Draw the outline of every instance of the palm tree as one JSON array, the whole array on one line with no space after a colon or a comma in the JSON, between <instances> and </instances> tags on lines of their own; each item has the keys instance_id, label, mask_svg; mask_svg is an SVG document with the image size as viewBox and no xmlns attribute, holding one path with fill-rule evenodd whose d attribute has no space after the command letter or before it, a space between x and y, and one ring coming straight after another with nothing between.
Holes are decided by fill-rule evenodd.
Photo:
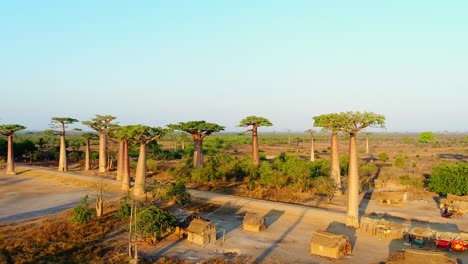
<instances>
[{"instance_id":1,"label":"palm tree","mask_svg":"<svg viewBox=\"0 0 468 264\"><path fill-rule=\"evenodd\" d=\"M315 162L315 155L314 151L315 153L314 146L314 134L316 131L312 129L309 129L305 131L305 132L310 134L311 138L311 150L310 148L311 153L310 160L311 162Z\"/></svg>"},{"instance_id":2,"label":"palm tree","mask_svg":"<svg viewBox=\"0 0 468 264\"><path fill-rule=\"evenodd\" d=\"M258 135L257 131L258 127L265 126L272 126L272 124L268 119L261 117L253 116L249 116L241 120L239 126L243 127L252 126L252 129L251 129L247 131L252 131L252 163L258 166L260 162L259 161L259 154L258 139Z\"/></svg>"},{"instance_id":3,"label":"palm tree","mask_svg":"<svg viewBox=\"0 0 468 264\"><path fill-rule=\"evenodd\" d=\"M65 132L65 128L66 128L68 124L72 124L79 121L79 120L73 118L67 117L52 117L52 123L53 125L58 124L61 130L60 135L60 149L59 162L58 171L67 171L67 159L66 153Z\"/></svg>"},{"instance_id":4,"label":"palm tree","mask_svg":"<svg viewBox=\"0 0 468 264\"><path fill-rule=\"evenodd\" d=\"M385 128L385 116L369 112L346 112L338 114L347 120L347 125L343 127L343 131L347 132L350 136L349 143L349 154L348 177L348 198L347 215L346 226L359 227L359 204L358 200L359 188L359 180L357 156L356 145L356 137L358 132L367 127Z\"/></svg>"},{"instance_id":5,"label":"palm tree","mask_svg":"<svg viewBox=\"0 0 468 264\"><path fill-rule=\"evenodd\" d=\"M99 136L99 173L103 173L108 171L107 161L108 141L108 135L115 126L112 122L116 117L109 115L102 116L97 114L96 117L89 121L84 121L81 123L87 126L98 132Z\"/></svg>"},{"instance_id":6,"label":"palm tree","mask_svg":"<svg viewBox=\"0 0 468 264\"><path fill-rule=\"evenodd\" d=\"M18 131L26 129L26 127L21 125L15 124L7 124L5 125L1 125L0 128L0 134L7 136L8 145L7 158L7 169L6 174L9 175L15 175L16 173L14 167L14 160L13 139L13 134Z\"/></svg>"},{"instance_id":7,"label":"palm tree","mask_svg":"<svg viewBox=\"0 0 468 264\"><path fill-rule=\"evenodd\" d=\"M205 137L213 133L218 132L224 130L224 127L217 124L212 123L208 123L205 121L190 121L186 122L180 122L177 124L171 124L167 126L171 129L174 130L184 131L188 133L193 136L194 142L194 150L193 163L193 167L196 168L203 165L203 141Z\"/></svg>"}]
</instances>

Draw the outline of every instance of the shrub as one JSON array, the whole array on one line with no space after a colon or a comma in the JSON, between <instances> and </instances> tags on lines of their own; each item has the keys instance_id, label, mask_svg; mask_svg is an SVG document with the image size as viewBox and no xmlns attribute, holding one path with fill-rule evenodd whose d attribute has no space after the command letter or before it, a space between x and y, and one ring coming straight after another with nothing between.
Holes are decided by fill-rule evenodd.
<instances>
[{"instance_id":1,"label":"shrub","mask_svg":"<svg viewBox=\"0 0 468 264\"><path fill-rule=\"evenodd\" d=\"M424 132L420 134L419 133L418 140L421 143L429 143L435 141L437 138L434 133L430 132Z\"/></svg>"},{"instance_id":2,"label":"shrub","mask_svg":"<svg viewBox=\"0 0 468 264\"><path fill-rule=\"evenodd\" d=\"M151 172L155 172L157 169L157 162L155 160L151 159L147 159L146 163L147 167L147 171Z\"/></svg>"},{"instance_id":3,"label":"shrub","mask_svg":"<svg viewBox=\"0 0 468 264\"><path fill-rule=\"evenodd\" d=\"M130 216L131 212L131 204L130 198L128 193L127 195L123 196L120 201L119 207L117 211L115 216L118 218L122 219Z\"/></svg>"},{"instance_id":4,"label":"shrub","mask_svg":"<svg viewBox=\"0 0 468 264\"><path fill-rule=\"evenodd\" d=\"M405 175L399 177L400 184L405 185L413 186L415 187L419 187L419 188L424 186L424 179L421 177L411 177L407 175Z\"/></svg>"},{"instance_id":5,"label":"shrub","mask_svg":"<svg viewBox=\"0 0 468 264\"><path fill-rule=\"evenodd\" d=\"M404 144L409 144L411 140L409 139L411 138L405 137L404 137L402 141L403 141Z\"/></svg>"},{"instance_id":6,"label":"shrub","mask_svg":"<svg viewBox=\"0 0 468 264\"><path fill-rule=\"evenodd\" d=\"M173 232L176 225L176 217L172 213L166 212L162 210L155 206L150 206L139 211L137 217L138 218L137 223L138 229L143 237L147 238L151 238L152 242L156 244L156 241L161 239L162 235L167 232Z\"/></svg>"},{"instance_id":7,"label":"shrub","mask_svg":"<svg viewBox=\"0 0 468 264\"><path fill-rule=\"evenodd\" d=\"M449 193L457 195L468 195L468 163L464 162L458 162L452 165L450 164L444 163L437 166L432 170L432 174L429 179L428 186L431 191L439 193L444 195Z\"/></svg>"},{"instance_id":8,"label":"shrub","mask_svg":"<svg viewBox=\"0 0 468 264\"><path fill-rule=\"evenodd\" d=\"M385 162L389 159L388 154L383 152L384 153L379 153L378 155L378 159L383 162Z\"/></svg>"},{"instance_id":9,"label":"shrub","mask_svg":"<svg viewBox=\"0 0 468 264\"><path fill-rule=\"evenodd\" d=\"M406 163L407 157L402 155L397 155L395 158L395 166L399 168L404 168L406 167Z\"/></svg>"},{"instance_id":10,"label":"shrub","mask_svg":"<svg viewBox=\"0 0 468 264\"><path fill-rule=\"evenodd\" d=\"M73 209L71 222L76 224L81 223L88 223L95 214L95 211L91 208L89 206L89 200L88 195L86 195L78 206Z\"/></svg>"},{"instance_id":11,"label":"shrub","mask_svg":"<svg viewBox=\"0 0 468 264\"><path fill-rule=\"evenodd\" d=\"M342 155L339 160L341 175L348 175L349 158L347 155Z\"/></svg>"},{"instance_id":12,"label":"shrub","mask_svg":"<svg viewBox=\"0 0 468 264\"><path fill-rule=\"evenodd\" d=\"M334 193L335 189L335 186L333 180L329 177L325 176L321 176L316 178L312 180L313 189L314 193L320 195L325 195L330 197Z\"/></svg>"},{"instance_id":13,"label":"shrub","mask_svg":"<svg viewBox=\"0 0 468 264\"><path fill-rule=\"evenodd\" d=\"M177 180L175 184L167 184L166 187L166 192L164 196L164 197L169 200L174 200L179 204L183 205L187 204L191 202L191 194L187 191L186 187L182 181L178 180Z\"/></svg>"},{"instance_id":14,"label":"shrub","mask_svg":"<svg viewBox=\"0 0 468 264\"><path fill-rule=\"evenodd\" d=\"M359 175L366 176L370 176L376 172L377 171L377 167L375 165L368 163L364 163L366 164L362 164L359 168Z\"/></svg>"}]
</instances>

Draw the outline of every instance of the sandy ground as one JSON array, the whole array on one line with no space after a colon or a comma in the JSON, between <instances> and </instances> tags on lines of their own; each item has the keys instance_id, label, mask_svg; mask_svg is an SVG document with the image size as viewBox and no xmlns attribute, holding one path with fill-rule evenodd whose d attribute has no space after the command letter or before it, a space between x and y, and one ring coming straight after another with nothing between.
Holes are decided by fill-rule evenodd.
<instances>
[{"instance_id":1,"label":"sandy ground","mask_svg":"<svg viewBox=\"0 0 468 264\"><path fill-rule=\"evenodd\" d=\"M344 226L345 214L342 204L343 197L337 198L330 210L326 209L244 198L234 196L198 191L191 191L196 198L224 205L215 211L201 215L217 226L217 242L203 247L193 245L184 239L177 239L175 235L153 247L146 246L142 248L145 255L182 257L196 261L216 256L226 257L231 254L251 257L251 263L382 263L388 256L390 251L407 247L402 240L392 240L380 239ZM85 194L95 194L96 178L81 176L71 173L52 172L53 176L41 176L42 170L30 167L18 168L19 175L7 176L0 172L0 222L6 222L44 217L48 214L61 211L75 206ZM374 212L391 214L402 218L398 220L412 226L424 226L446 231L468 231L468 221L466 217L459 219L445 219L440 217L436 201L429 199L413 200L401 207L385 207L378 205L376 200L363 200L360 210L370 213ZM309 241L314 230L324 230L347 235L353 245L353 255L339 260L334 260L310 255ZM266 216L268 229L259 233L242 231L242 216L247 212L256 212ZM109 197L117 197L120 183L106 179ZM450 255L459 258L468 264L468 253L449 252ZM88 184L82 183L92 181Z\"/></svg>"}]
</instances>

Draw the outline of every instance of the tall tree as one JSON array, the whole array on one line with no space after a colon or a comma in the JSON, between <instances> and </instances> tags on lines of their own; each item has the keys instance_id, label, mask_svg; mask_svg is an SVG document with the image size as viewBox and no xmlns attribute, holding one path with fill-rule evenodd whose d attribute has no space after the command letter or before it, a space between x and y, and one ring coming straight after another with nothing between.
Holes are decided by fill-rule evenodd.
<instances>
[{"instance_id":1,"label":"tall tree","mask_svg":"<svg viewBox=\"0 0 468 264\"><path fill-rule=\"evenodd\" d=\"M83 133L82 136L85 140L86 141L85 150L85 170L87 171L91 169L90 154L90 142L92 139L96 139L99 137L94 133Z\"/></svg>"},{"instance_id":2,"label":"tall tree","mask_svg":"<svg viewBox=\"0 0 468 264\"><path fill-rule=\"evenodd\" d=\"M169 128L175 130L184 131L193 136L194 142L193 168L196 168L203 165L203 139L207 136L213 133L218 132L224 130L224 127L217 124L212 123L208 123L205 121L189 121L187 122L180 122L177 124L172 124L168 125Z\"/></svg>"},{"instance_id":3,"label":"tall tree","mask_svg":"<svg viewBox=\"0 0 468 264\"><path fill-rule=\"evenodd\" d=\"M0 133L1 134L7 137L8 146L7 155L7 169L6 174L9 175L15 175L16 173L14 167L14 160L13 139L13 134L18 131L26 129L26 127L21 125L15 124L8 124L4 125L0 125Z\"/></svg>"},{"instance_id":4,"label":"tall tree","mask_svg":"<svg viewBox=\"0 0 468 264\"><path fill-rule=\"evenodd\" d=\"M241 120L239 126L244 127L252 126L253 127L247 131L252 131L252 162L256 165L258 166L260 162L259 161L259 154L258 139L258 135L257 131L258 127L264 126L268 127L273 125L272 124L268 119L261 117L253 116L249 116Z\"/></svg>"},{"instance_id":5,"label":"tall tree","mask_svg":"<svg viewBox=\"0 0 468 264\"><path fill-rule=\"evenodd\" d=\"M137 165L135 178L134 195L139 196L144 194L145 185L146 177L146 163L147 165L146 148L147 144L161 137L167 133L167 130L159 127L158 128L141 125L133 125L128 127L128 135L133 137L131 138L140 144L139 155Z\"/></svg>"},{"instance_id":6,"label":"tall tree","mask_svg":"<svg viewBox=\"0 0 468 264\"><path fill-rule=\"evenodd\" d=\"M365 132L366 138L366 152L364 153L369 154L369 135L372 133L368 132L366 134Z\"/></svg>"},{"instance_id":7,"label":"tall tree","mask_svg":"<svg viewBox=\"0 0 468 264\"><path fill-rule=\"evenodd\" d=\"M104 115L104 116L96 114L96 117L88 121L84 121L81 123L87 126L98 132L99 136L99 173L103 173L108 171L107 161L108 141L108 135L111 129L115 129L115 125L111 122L117 118L110 115Z\"/></svg>"},{"instance_id":8,"label":"tall tree","mask_svg":"<svg viewBox=\"0 0 468 264\"><path fill-rule=\"evenodd\" d=\"M134 136L133 129L132 131L132 126L123 126L119 127L114 136L119 140L119 146L117 162L117 173L116 180L122 180L122 191L128 191L130 188L130 165L129 154L128 150L129 142Z\"/></svg>"},{"instance_id":9,"label":"tall tree","mask_svg":"<svg viewBox=\"0 0 468 264\"><path fill-rule=\"evenodd\" d=\"M346 124L346 120L343 115L333 113L317 116L313 117L314 121L314 127L322 127L326 131L331 131L331 146L330 173L330 177L332 178L337 189L341 189L341 180L339 159L338 144L338 134L343 128Z\"/></svg>"},{"instance_id":10,"label":"tall tree","mask_svg":"<svg viewBox=\"0 0 468 264\"><path fill-rule=\"evenodd\" d=\"M58 125L61 130L59 134L60 134L60 147L59 162L58 171L67 171L67 162L66 149L65 134L67 125L72 124L79 121L79 120L69 117L52 117L52 124L53 126Z\"/></svg>"},{"instance_id":11,"label":"tall tree","mask_svg":"<svg viewBox=\"0 0 468 264\"><path fill-rule=\"evenodd\" d=\"M382 115L369 112L347 112L338 114L346 120L346 126L343 127L343 131L349 134L349 154L348 177L348 196L347 215L346 226L359 227L359 203L358 199L359 189L359 181L358 166L356 146L356 137L358 132L367 127L381 128L385 128L385 117Z\"/></svg>"},{"instance_id":12,"label":"tall tree","mask_svg":"<svg viewBox=\"0 0 468 264\"><path fill-rule=\"evenodd\" d=\"M314 141L314 134L316 131L312 129L309 129L305 131L305 132L310 134L311 138L311 150L310 148L311 153L310 160L311 162L315 162L315 158Z\"/></svg>"}]
</instances>

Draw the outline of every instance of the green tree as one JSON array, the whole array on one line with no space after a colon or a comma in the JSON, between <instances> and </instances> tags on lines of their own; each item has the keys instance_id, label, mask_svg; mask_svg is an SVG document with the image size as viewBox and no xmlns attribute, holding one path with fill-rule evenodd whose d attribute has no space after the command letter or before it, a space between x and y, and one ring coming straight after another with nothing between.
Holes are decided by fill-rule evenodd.
<instances>
[{"instance_id":1,"label":"green tree","mask_svg":"<svg viewBox=\"0 0 468 264\"><path fill-rule=\"evenodd\" d=\"M89 206L89 200L88 195L86 195L78 206L73 209L71 222L76 224L89 222L94 215L95 215L95 211Z\"/></svg>"},{"instance_id":2,"label":"green tree","mask_svg":"<svg viewBox=\"0 0 468 264\"><path fill-rule=\"evenodd\" d=\"M239 126L243 127L247 127L251 126L252 128L247 131L252 131L252 162L256 165L258 166L260 162L259 156L258 137L258 127L264 126L268 127L273 125L272 124L268 119L261 117L253 116L249 116L241 120Z\"/></svg>"},{"instance_id":3,"label":"green tree","mask_svg":"<svg viewBox=\"0 0 468 264\"><path fill-rule=\"evenodd\" d=\"M358 199L359 189L359 183L358 164L356 146L356 138L358 132L367 127L384 128L385 126L385 116L369 112L346 112L338 114L344 119L345 126L343 127L343 131L347 132L350 136L349 143L349 155L348 178L348 204L346 226L359 227L359 203Z\"/></svg>"},{"instance_id":4,"label":"green tree","mask_svg":"<svg viewBox=\"0 0 468 264\"><path fill-rule=\"evenodd\" d=\"M103 173L108 171L107 161L108 149L108 134L117 127L111 122L117 118L110 115L100 115L96 114L95 118L88 121L82 121L82 124L87 126L98 132L99 136L99 173Z\"/></svg>"},{"instance_id":5,"label":"green tree","mask_svg":"<svg viewBox=\"0 0 468 264\"><path fill-rule=\"evenodd\" d=\"M435 134L431 132L424 132L420 134L419 133L418 140L421 143L429 143L437 140L437 138Z\"/></svg>"},{"instance_id":6,"label":"green tree","mask_svg":"<svg viewBox=\"0 0 468 264\"><path fill-rule=\"evenodd\" d=\"M348 121L345 115L333 113L325 114L313 117L314 123L314 127L322 127L326 131L331 131L331 143L330 176L333 180L337 189L341 189L341 180L339 160L338 143L338 133L346 126Z\"/></svg>"},{"instance_id":7,"label":"green tree","mask_svg":"<svg viewBox=\"0 0 468 264\"><path fill-rule=\"evenodd\" d=\"M434 168L430 177L428 181L428 186L431 191L439 193L445 195L449 193L456 195L468 195L468 163L464 162L458 162L454 164L443 163L435 167Z\"/></svg>"},{"instance_id":8,"label":"green tree","mask_svg":"<svg viewBox=\"0 0 468 264\"><path fill-rule=\"evenodd\" d=\"M59 134L60 134L60 151L59 162L58 171L67 171L67 160L66 151L65 134L67 125L72 124L79 121L79 120L69 117L51 117L52 121L51 121L53 126L58 125L61 130Z\"/></svg>"},{"instance_id":9,"label":"green tree","mask_svg":"<svg viewBox=\"0 0 468 264\"><path fill-rule=\"evenodd\" d=\"M166 185L166 189L165 198L168 200L173 200L177 202L179 204L183 205L187 204L191 202L191 195L186 188L185 184L181 181L177 180L175 184L168 184Z\"/></svg>"},{"instance_id":10,"label":"green tree","mask_svg":"<svg viewBox=\"0 0 468 264\"><path fill-rule=\"evenodd\" d=\"M151 206L144 209L140 211L139 210L137 223L138 229L143 237L151 238L153 243L155 243L163 237L161 236L167 232L167 231L172 232L174 231L176 224L176 217L172 213L166 212L162 210L155 206Z\"/></svg>"},{"instance_id":11,"label":"green tree","mask_svg":"<svg viewBox=\"0 0 468 264\"><path fill-rule=\"evenodd\" d=\"M184 131L192 135L194 142L193 168L196 168L203 165L203 141L205 137L213 133L223 131L224 127L217 124L212 123L208 123L205 121L190 121L186 122L180 122L177 124L171 124L167 126L171 129L174 130Z\"/></svg>"},{"instance_id":12,"label":"green tree","mask_svg":"<svg viewBox=\"0 0 468 264\"><path fill-rule=\"evenodd\" d=\"M14 160L13 139L13 134L18 131L26 129L26 127L21 125L15 124L7 124L5 125L0 125L0 134L1 134L7 137L8 146L7 155L7 169L6 174L9 175L15 175L16 173L14 167Z\"/></svg>"}]
</instances>

